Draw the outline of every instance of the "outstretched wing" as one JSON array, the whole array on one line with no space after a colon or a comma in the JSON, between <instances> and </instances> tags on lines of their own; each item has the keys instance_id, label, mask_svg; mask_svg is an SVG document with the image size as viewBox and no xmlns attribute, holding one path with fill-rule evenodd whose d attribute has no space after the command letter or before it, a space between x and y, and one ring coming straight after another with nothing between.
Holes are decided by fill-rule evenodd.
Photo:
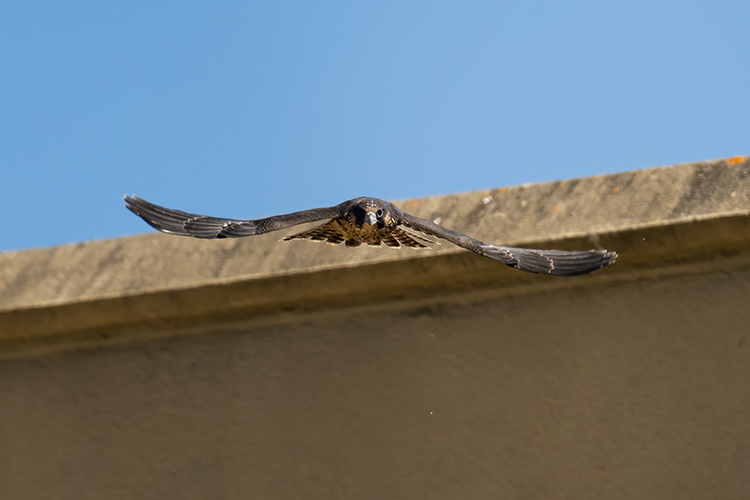
<instances>
[{"instance_id":1,"label":"outstretched wing","mask_svg":"<svg viewBox=\"0 0 750 500\"><path fill-rule=\"evenodd\" d=\"M203 216L170 209L153 204L135 196L125 196L126 207L156 229L164 233L210 239L215 238L240 237L262 234L309 222L333 218L339 214L341 206L314 209L260 219L252 220L241 220Z\"/></svg>"},{"instance_id":2,"label":"outstretched wing","mask_svg":"<svg viewBox=\"0 0 750 500\"><path fill-rule=\"evenodd\" d=\"M503 246L487 244L482 243L479 254L499 261L523 271L561 276L576 276L590 273L615 262L618 254L604 250L575 251L545 250Z\"/></svg>"},{"instance_id":3,"label":"outstretched wing","mask_svg":"<svg viewBox=\"0 0 750 500\"><path fill-rule=\"evenodd\" d=\"M483 256L496 260L518 269L529 272L563 276L576 276L590 273L615 262L618 254L604 250L576 251L542 250L512 247L488 244L443 227L430 221L412 216L404 213L401 222L406 226L443 239Z\"/></svg>"}]
</instances>

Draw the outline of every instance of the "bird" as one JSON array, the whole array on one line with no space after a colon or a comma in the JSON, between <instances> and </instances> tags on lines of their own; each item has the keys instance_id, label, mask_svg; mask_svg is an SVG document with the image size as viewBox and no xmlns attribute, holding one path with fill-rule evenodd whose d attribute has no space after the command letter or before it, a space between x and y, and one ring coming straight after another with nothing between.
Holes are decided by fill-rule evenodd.
<instances>
[{"instance_id":1,"label":"bird","mask_svg":"<svg viewBox=\"0 0 750 500\"><path fill-rule=\"evenodd\" d=\"M424 249L437 242L432 237L445 240L467 250L526 272L560 276L576 276L590 273L614 263L618 255L614 252L603 250L568 251L532 249L489 244L444 227L434 222L405 213L392 203L372 197L355 198L331 207L317 208L264 218L249 220L209 217L167 208L151 203L134 195L124 197L128 209L155 229L168 234L206 239L247 237L276 231L311 222L328 221L321 225L283 238L284 241L303 239L326 242L335 245L344 243L346 247L357 247L363 244L396 248L403 247Z\"/></svg>"}]
</instances>

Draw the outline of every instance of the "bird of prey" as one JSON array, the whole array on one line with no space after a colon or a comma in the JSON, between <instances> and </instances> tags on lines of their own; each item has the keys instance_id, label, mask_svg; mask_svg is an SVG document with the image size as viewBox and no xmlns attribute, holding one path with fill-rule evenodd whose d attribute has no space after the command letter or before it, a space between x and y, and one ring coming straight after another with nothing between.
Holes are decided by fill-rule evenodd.
<instances>
[{"instance_id":1,"label":"bird of prey","mask_svg":"<svg viewBox=\"0 0 750 500\"><path fill-rule=\"evenodd\" d=\"M572 251L530 249L488 244L441 226L431 221L415 217L402 211L393 204L376 198L364 197L353 199L332 207L312 209L254 220L243 220L203 216L166 208L153 204L135 196L124 196L127 208L157 230L169 234L209 239L242 237L262 234L312 222L327 220L324 224L284 238L284 240L307 239L335 244L343 243L348 247L356 247L364 243L374 247L383 244L389 247L429 248L434 242L429 236L440 238L482 256L493 259L523 271L562 276L573 276L586 274L616 262L617 254L606 250Z\"/></svg>"}]
</instances>

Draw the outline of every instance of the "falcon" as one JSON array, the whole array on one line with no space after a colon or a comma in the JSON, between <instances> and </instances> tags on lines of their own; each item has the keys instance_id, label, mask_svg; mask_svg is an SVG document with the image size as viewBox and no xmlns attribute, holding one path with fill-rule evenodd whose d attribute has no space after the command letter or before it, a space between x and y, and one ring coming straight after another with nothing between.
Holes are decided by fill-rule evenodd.
<instances>
[{"instance_id":1,"label":"falcon","mask_svg":"<svg viewBox=\"0 0 750 500\"><path fill-rule=\"evenodd\" d=\"M343 243L348 247L357 247L364 243L371 246L427 248L436 242L428 237L437 237L482 256L495 260L522 271L561 276L573 276L587 274L616 262L617 254L606 250L572 251L530 249L488 244L439 225L434 222L407 214L390 202L368 197L355 198L332 207L313 209L259 219L245 220L211 217L192 214L155 205L134 195L124 197L127 208L151 226L164 233L205 239L245 237L262 234L316 221L328 221L321 225L283 238L283 240L307 239L326 242L335 245Z\"/></svg>"}]
</instances>

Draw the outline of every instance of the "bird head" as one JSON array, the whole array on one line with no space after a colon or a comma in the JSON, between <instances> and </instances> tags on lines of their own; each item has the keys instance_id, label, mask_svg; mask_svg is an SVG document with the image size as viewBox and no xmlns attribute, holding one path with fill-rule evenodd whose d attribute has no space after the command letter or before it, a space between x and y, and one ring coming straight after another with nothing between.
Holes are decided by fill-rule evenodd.
<instances>
[{"instance_id":1,"label":"bird head","mask_svg":"<svg viewBox=\"0 0 750 500\"><path fill-rule=\"evenodd\" d=\"M377 226L381 228L387 224L391 217L388 203L378 199L372 198L359 198L352 206L349 213L354 219L358 226L363 226L366 224L370 226Z\"/></svg>"}]
</instances>

